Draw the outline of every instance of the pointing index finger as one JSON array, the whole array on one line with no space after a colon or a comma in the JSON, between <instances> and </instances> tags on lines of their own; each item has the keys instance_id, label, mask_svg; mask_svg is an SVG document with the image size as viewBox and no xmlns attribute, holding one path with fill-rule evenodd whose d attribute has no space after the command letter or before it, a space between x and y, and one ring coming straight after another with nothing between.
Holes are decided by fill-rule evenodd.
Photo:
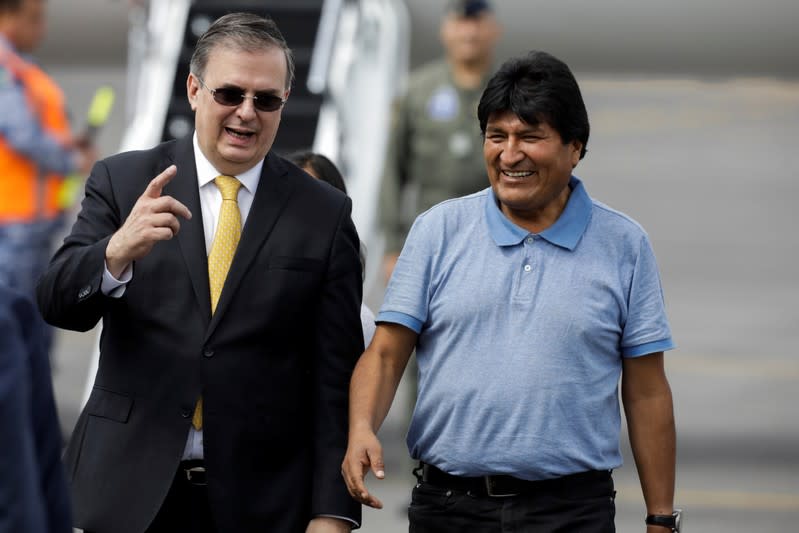
<instances>
[{"instance_id":1,"label":"pointing index finger","mask_svg":"<svg viewBox=\"0 0 799 533\"><path fill-rule=\"evenodd\" d=\"M161 196L163 189L174 177L177 171L176 166L173 164L168 167L149 182L144 194L152 198L157 198Z\"/></svg>"}]
</instances>

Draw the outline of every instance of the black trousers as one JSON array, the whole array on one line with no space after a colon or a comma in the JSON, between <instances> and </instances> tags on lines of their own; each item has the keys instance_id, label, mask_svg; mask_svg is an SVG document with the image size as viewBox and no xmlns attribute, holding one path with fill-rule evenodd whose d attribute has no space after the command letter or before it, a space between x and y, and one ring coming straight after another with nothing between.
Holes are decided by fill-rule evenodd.
<instances>
[{"instance_id":1,"label":"black trousers","mask_svg":"<svg viewBox=\"0 0 799 533\"><path fill-rule=\"evenodd\" d=\"M207 486L195 484L189 481L183 468L179 467L169 491L159 511L145 533L216 533L211 514L208 497ZM83 533L93 533L87 530Z\"/></svg>"},{"instance_id":2,"label":"black trousers","mask_svg":"<svg viewBox=\"0 0 799 533\"><path fill-rule=\"evenodd\" d=\"M216 533L210 509L207 486L193 483L189 481L183 468L179 468L162 506L154 520L145 533L174 533L178 532L205 533Z\"/></svg>"},{"instance_id":3,"label":"black trousers","mask_svg":"<svg viewBox=\"0 0 799 533\"><path fill-rule=\"evenodd\" d=\"M570 486L571 484L539 482L534 490L515 496L498 498L421 482L413 489L412 500L409 509L409 533L418 533L615 533L615 492L612 477L588 481Z\"/></svg>"}]
</instances>

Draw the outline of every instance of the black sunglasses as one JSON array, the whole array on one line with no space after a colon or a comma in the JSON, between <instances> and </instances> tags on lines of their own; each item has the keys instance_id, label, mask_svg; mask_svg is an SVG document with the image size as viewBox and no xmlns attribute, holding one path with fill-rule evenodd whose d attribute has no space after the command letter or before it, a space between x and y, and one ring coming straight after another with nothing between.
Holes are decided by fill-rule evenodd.
<instances>
[{"instance_id":1,"label":"black sunglasses","mask_svg":"<svg viewBox=\"0 0 799 533\"><path fill-rule=\"evenodd\" d=\"M195 76L202 86L210 92L216 102L220 105L234 107L240 105L246 98L252 98L254 106L258 111L269 112L279 110L287 101L272 93L262 92L257 93L253 96L247 96L242 89L234 87L225 87L214 89L209 88L201 78L195 75Z\"/></svg>"}]
</instances>

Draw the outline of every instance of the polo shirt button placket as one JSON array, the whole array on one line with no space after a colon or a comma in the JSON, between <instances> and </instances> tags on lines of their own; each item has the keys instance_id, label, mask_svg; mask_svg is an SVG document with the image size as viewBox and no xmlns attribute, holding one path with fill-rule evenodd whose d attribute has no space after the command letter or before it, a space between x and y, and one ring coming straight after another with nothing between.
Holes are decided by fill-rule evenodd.
<instances>
[{"instance_id":1,"label":"polo shirt button placket","mask_svg":"<svg viewBox=\"0 0 799 533\"><path fill-rule=\"evenodd\" d=\"M535 291L536 278L532 275L534 260L534 248L536 237L530 234L523 239L521 250L523 254L521 265L521 272L518 276L518 286L516 290L514 299L519 302L531 302Z\"/></svg>"},{"instance_id":2,"label":"polo shirt button placket","mask_svg":"<svg viewBox=\"0 0 799 533\"><path fill-rule=\"evenodd\" d=\"M532 271L532 268L529 257L525 260L529 262L524 263L523 269L526 274ZM526 246L531 247L534 245L535 238L533 235L529 235L525 240Z\"/></svg>"}]
</instances>

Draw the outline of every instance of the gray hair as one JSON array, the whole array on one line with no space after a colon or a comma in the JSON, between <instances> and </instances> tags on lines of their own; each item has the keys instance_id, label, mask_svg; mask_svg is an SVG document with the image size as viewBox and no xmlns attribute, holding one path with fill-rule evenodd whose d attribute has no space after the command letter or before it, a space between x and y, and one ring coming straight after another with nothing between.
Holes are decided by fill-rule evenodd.
<instances>
[{"instance_id":1,"label":"gray hair","mask_svg":"<svg viewBox=\"0 0 799 533\"><path fill-rule=\"evenodd\" d=\"M190 67L191 72L198 76L203 77L211 51L218 46L231 47L248 52L258 51L267 48L276 47L284 51L287 67L286 90L290 89L293 83L295 70L293 55L278 27L270 18L248 13L241 12L227 14L216 20L198 40L191 58Z\"/></svg>"}]
</instances>

